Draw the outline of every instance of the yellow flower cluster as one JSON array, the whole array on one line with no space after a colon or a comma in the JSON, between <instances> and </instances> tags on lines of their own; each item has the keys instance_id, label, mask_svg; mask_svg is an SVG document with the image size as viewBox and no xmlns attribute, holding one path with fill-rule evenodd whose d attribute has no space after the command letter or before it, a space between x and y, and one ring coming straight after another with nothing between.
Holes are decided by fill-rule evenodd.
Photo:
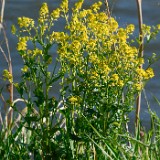
<instances>
[{"instance_id":1,"label":"yellow flower cluster","mask_svg":"<svg viewBox=\"0 0 160 160\"><path fill-rule=\"evenodd\" d=\"M110 32L115 32L118 28L118 22L112 17L108 20L108 24Z\"/></svg>"},{"instance_id":2,"label":"yellow flower cluster","mask_svg":"<svg viewBox=\"0 0 160 160\"><path fill-rule=\"evenodd\" d=\"M20 36L19 41L17 45L17 50L19 51L23 51L27 50L27 42L29 39L29 37L21 37Z\"/></svg>"},{"instance_id":3,"label":"yellow flower cluster","mask_svg":"<svg viewBox=\"0 0 160 160\"><path fill-rule=\"evenodd\" d=\"M7 79L11 84L13 80L13 77L11 73L6 69L3 70L3 76L5 81Z\"/></svg>"},{"instance_id":4,"label":"yellow flower cluster","mask_svg":"<svg viewBox=\"0 0 160 160\"><path fill-rule=\"evenodd\" d=\"M17 51L25 51L25 54L22 55L24 59L31 59L37 62L37 58L42 59L44 54L42 50L38 49L37 42L42 46L43 50L51 47L55 42L57 45L58 60L61 65L61 70L64 73L68 72L69 76L68 81L73 79L75 85L80 86L83 80L87 83L89 83L89 87L93 89L98 85L100 89L107 85L111 90L113 87L113 93L117 94L119 90L125 88L134 89L139 92L143 86L143 82L153 77L154 73L150 67L146 70L139 68L144 62L143 57L138 57L138 49L132 45L130 38L136 27L132 24L127 25L126 28L119 27L118 23L115 18L106 16L108 15L104 12L100 12L101 1L94 4L88 9L83 9L82 11L83 0L78 1L72 11L72 15L68 13L68 0L63 0L59 8L55 9L50 14L47 3L43 3L39 13L40 14L38 27L34 27L34 23L32 19L25 17L19 18L18 21L20 28L24 27L26 28L33 27L35 32L35 36L31 36L32 32L29 32L29 37L20 37L17 47ZM58 19L60 16L64 17L67 23L64 32L58 32L52 31L53 21ZM71 96L68 101L72 104L78 103L79 99L77 96ZM27 47L28 40L32 41L34 46L34 50L29 50ZM150 33L150 28L144 25L144 33ZM51 64L53 58L49 58L47 64ZM22 70L23 72L27 72L28 68L25 66ZM17 30L13 27L12 31L14 34ZM22 28L21 33L24 31ZM78 83L75 83L76 79ZM157 28L160 28L158 25Z\"/></svg>"},{"instance_id":5,"label":"yellow flower cluster","mask_svg":"<svg viewBox=\"0 0 160 160\"><path fill-rule=\"evenodd\" d=\"M127 42L125 41L129 38L128 37L126 30L122 28L119 28L118 33L119 40L123 42Z\"/></svg>"},{"instance_id":6,"label":"yellow flower cluster","mask_svg":"<svg viewBox=\"0 0 160 160\"><path fill-rule=\"evenodd\" d=\"M127 33L131 33L132 34L135 29L135 26L132 24L131 24L127 26L126 29Z\"/></svg>"},{"instance_id":7,"label":"yellow flower cluster","mask_svg":"<svg viewBox=\"0 0 160 160\"><path fill-rule=\"evenodd\" d=\"M119 78L118 74L114 74L111 76L111 80L114 81L118 82Z\"/></svg>"},{"instance_id":8,"label":"yellow flower cluster","mask_svg":"<svg viewBox=\"0 0 160 160\"><path fill-rule=\"evenodd\" d=\"M52 19L57 20L60 16L60 9L58 8L54 10L53 10L51 14L51 18L54 18Z\"/></svg>"},{"instance_id":9,"label":"yellow flower cluster","mask_svg":"<svg viewBox=\"0 0 160 160\"><path fill-rule=\"evenodd\" d=\"M70 48L73 52L74 53L79 52L81 48L81 43L77 40L75 40L71 43Z\"/></svg>"},{"instance_id":10,"label":"yellow flower cluster","mask_svg":"<svg viewBox=\"0 0 160 160\"><path fill-rule=\"evenodd\" d=\"M102 4L102 2L98 1L100 2L94 3L91 7L91 9L95 12L99 11Z\"/></svg>"},{"instance_id":11,"label":"yellow flower cluster","mask_svg":"<svg viewBox=\"0 0 160 160\"><path fill-rule=\"evenodd\" d=\"M49 12L48 6L47 3L43 3L40 9L40 13L39 11L40 17L44 17L48 16Z\"/></svg>"},{"instance_id":12,"label":"yellow flower cluster","mask_svg":"<svg viewBox=\"0 0 160 160\"><path fill-rule=\"evenodd\" d=\"M147 80L154 77L154 73L152 68L147 68L149 69L145 70L142 68L137 68L136 71L139 78L139 79L143 78L141 79Z\"/></svg>"},{"instance_id":13,"label":"yellow flower cluster","mask_svg":"<svg viewBox=\"0 0 160 160\"><path fill-rule=\"evenodd\" d=\"M94 81L93 85L101 85L102 80L106 83L113 87L122 87L129 84L135 86L137 91L144 86L138 82L141 80L148 80L154 76L153 70L151 69L144 70L144 69L139 70L139 66L144 63L144 59L138 57L138 49L128 43L129 37L135 31L135 26L132 24L127 25L126 28L119 28L118 23L113 17L108 18L108 16L103 12L98 12L102 3L96 3L89 9L81 10L82 1L77 2L74 10L79 12L73 12L70 23L66 27L69 31L66 38L59 38L60 45L58 49L58 53L60 54L61 61L65 57L66 65L73 65L78 68L80 65L79 72L85 74L84 67L85 69L86 62L85 58L88 57L88 75L90 75L89 79ZM53 38L57 36L53 34L52 39L58 39L58 38ZM132 83L127 83L132 79Z\"/></svg>"},{"instance_id":14,"label":"yellow flower cluster","mask_svg":"<svg viewBox=\"0 0 160 160\"><path fill-rule=\"evenodd\" d=\"M75 8L73 8L73 12L78 12L82 7L82 3L83 5L84 0L80 0L76 3L75 4Z\"/></svg>"},{"instance_id":15,"label":"yellow flower cluster","mask_svg":"<svg viewBox=\"0 0 160 160\"><path fill-rule=\"evenodd\" d=\"M116 74L112 74L111 78L110 76L110 81L111 81L109 85L109 86L113 87L114 86L118 87L116 86L123 87L124 85L123 79L122 81L119 76L119 75L115 73Z\"/></svg>"},{"instance_id":16,"label":"yellow flower cluster","mask_svg":"<svg viewBox=\"0 0 160 160\"><path fill-rule=\"evenodd\" d=\"M62 11L62 12L67 13L68 11L68 0L63 0L60 6L60 7Z\"/></svg>"},{"instance_id":17,"label":"yellow flower cluster","mask_svg":"<svg viewBox=\"0 0 160 160\"><path fill-rule=\"evenodd\" d=\"M59 43L63 43L61 42L65 43L66 39L67 41L68 35L63 32L52 32L52 34L50 36L50 43L56 42Z\"/></svg>"},{"instance_id":18,"label":"yellow flower cluster","mask_svg":"<svg viewBox=\"0 0 160 160\"><path fill-rule=\"evenodd\" d=\"M21 29L23 26L24 28L33 27L34 27L34 20L30 18L26 17L19 17L18 19L18 23Z\"/></svg>"},{"instance_id":19,"label":"yellow flower cluster","mask_svg":"<svg viewBox=\"0 0 160 160\"><path fill-rule=\"evenodd\" d=\"M74 105L77 104L75 105L79 104L80 100L80 97L76 96L73 96L69 97L69 102Z\"/></svg>"},{"instance_id":20,"label":"yellow flower cluster","mask_svg":"<svg viewBox=\"0 0 160 160\"><path fill-rule=\"evenodd\" d=\"M52 42L55 41L61 44L58 49L58 52L60 56L60 60L67 64L66 65L74 67L78 69L80 73L85 73L84 69L87 64L88 75L90 75L89 79L94 81L93 85L101 85L102 79L106 83L111 83L110 86L115 86L122 87L130 81L131 76L133 80L133 84L139 85L140 79L146 80L155 76L151 69L145 71L142 68L139 72L139 66L144 63L143 58L138 58L138 49L128 43L129 37L135 31L135 26L132 24L127 25L126 28L119 28L118 23L113 17L108 18L108 16L103 12L99 12L100 6L103 4L100 2L93 4L90 9L85 9L81 10L82 5L83 1L81 0L75 4L72 15L70 23L66 27L68 30L68 34L59 32L53 32L50 38ZM88 56L88 59L86 64L86 59ZM69 21L67 18L67 22Z\"/></svg>"},{"instance_id":21,"label":"yellow flower cluster","mask_svg":"<svg viewBox=\"0 0 160 160\"><path fill-rule=\"evenodd\" d=\"M31 59L37 62L40 60L40 56L43 56L43 54L42 50L41 50L37 48L36 48L32 50L29 49L25 50L27 51L22 54L22 58L25 60ZM25 69L22 70L26 70L26 66Z\"/></svg>"},{"instance_id":22,"label":"yellow flower cluster","mask_svg":"<svg viewBox=\"0 0 160 160\"><path fill-rule=\"evenodd\" d=\"M145 79L149 79L154 77L154 72L152 68L149 68L145 71L146 73Z\"/></svg>"},{"instance_id":23,"label":"yellow flower cluster","mask_svg":"<svg viewBox=\"0 0 160 160\"><path fill-rule=\"evenodd\" d=\"M47 3L43 3L40 9L39 14L39 20L38 20L40 24L44 24L44 21L45 23L48 19L49 14L48 16L49 12L49 11ZM43 30L45 30L44 28Z\"/></svg>"},{"instance_id":24,"label":"yellow flower cluster","mask_svg":"<svg viewBox=\"0 0 160 160\"><path fill-rule=\"evenodd\" d=\"M42 50L41 50L37 48L33 50L33 56L42 55Z\"/></svg>"},{"instance_id":25,"label":"yellow flower cluster","mask_svg":"<svg viewBox=\"0 0 160 160\"><path fill-rule=\"evenodd\" d=\"M29 68L25 65L24 66L21 70L24 74L25 73L27 72Z\"/></svg>"},{"instance_id":26,"label":"yellow flower cluster","mask_svg":"<svg viewBox=\"0 0 160 160\"><path fill-rule=\"evenodd\" d=\"M16 32L16 28L14 24L13 26L12 24L11 29L12 34L15 34Z\"/></svg>"},{"instance_id":27,"label":"yellow flower cluster","mask_svg":"<svg viewBox=\"0 0 160 160\"><path fill-rule=\"evenodd\" d=\"M151 26L149 26L145 24L143 24L142 29L144 38L147 34L148 36L151 32Z\"/></svg>"},{"instance_id":28,"label":"yellow flower cluster","mask_svg":"<svg viewBox=\"0 0 160 160\"><path fill-rule=\"evenodd\" d=\"M143 88L143 84L141 83L136 83L133 85L133 89L135 89L137 91L141 91Z\"/></svg>"}]
</instances>

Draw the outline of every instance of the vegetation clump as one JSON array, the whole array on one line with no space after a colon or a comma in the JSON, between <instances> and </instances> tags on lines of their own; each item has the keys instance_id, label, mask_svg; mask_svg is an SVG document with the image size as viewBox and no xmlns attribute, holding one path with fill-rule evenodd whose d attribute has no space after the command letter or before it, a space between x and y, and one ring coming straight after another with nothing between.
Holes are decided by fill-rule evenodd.
<instances>
[{"instance_id":1,"label":"vegetation clump","mask_svg":"<svg viewBox=\"0 0 160 160\"><path fill-rule=\"evenodd\" d=\"M157 149L149 137L143 144L138 129L136 138L131 136L125 127L128 121L128 114L132 111L136 100L136 96L142 91L146 82L154 76L153 70L150 66L145 69L140 67L144 62L144 58L139 56L139 48L136 47L132 36L136 27L132 24L128 24L125 28L119 27L118 23L115 18L109 16L104 12L100 11L102 2L95 3L87 9L82 9L83 0L79 0L69 13L68 0L63 0L60 7L50 12L47 3L43 3L39 12L39 17L37 21L27 17L22 17L18 18L18 27L12 26L12 33L18 37L17 52L21 55L24 65L21 71L21 79L19 83L14 82L8 70L4 70L3 74L4 78L14 85L18 92L20 97L14 100L10 105L18 115L16 115L8 130L2 130L0 137L2 145L1 146L0 155L6 159L60 159L58 160L71 159L142 159L149 154L155 158ZM61 16L67 21L63 31L54 31L54 25ZM157 25L152 32L144 24L144 32L146 37L157 34L159 28ZM51 91L58 81L60 88L57 92L58 96L53 98ZM20 100L26 105L22 111L18 111L17 104ZM53 51L53 45L58 49ZM17 116L20 120L17 123ZM3 134L8 134L3 138Z\"/></svg>"}]
</instances>

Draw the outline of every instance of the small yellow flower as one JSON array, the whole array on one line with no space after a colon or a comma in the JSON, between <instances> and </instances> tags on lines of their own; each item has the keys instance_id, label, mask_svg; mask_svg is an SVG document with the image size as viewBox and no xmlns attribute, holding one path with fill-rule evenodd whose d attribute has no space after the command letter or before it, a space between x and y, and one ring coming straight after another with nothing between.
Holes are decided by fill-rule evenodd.
<instances>
[{"instance_id":1,"label":"small yellow flower","mask_svg":"<svg viewBox=\"0 0 160 160\"><path fill-rule=\"evenodd\" d=\"M6 69L3 70L3 76L5 81L7 79L11 84L13 80L13 77L11 73Z\"/></svg>"},{"instance_id":2,"label":"small yellow flower","mask_svg":"<svg viewBox=\"0 0 160 160\"><path fill-rule=\"evenodd\" d=\"M25 64L24 67L20 70L24 73L26 73L28 70L28 68Z\"/></svg>"},{"instance_id":3,"label":"small yellow flower","mask_svg":"<svg viewBox=\"0 0 160 160\"><path fill-rule=\"evenodd\" d=\"M118 82L118 86L123 87L124 85L124 84L123 80L119 80Z\"/></svg>"},{"instance_id":4,"label":"small yellow flower","mask_svg":"<svg viewBox=\"0 0 160 160\"><path fill-rule=\"evenodd\" d=\"M141 91L143 87L142 84L138 83L136 84L134 84L134 89L135 87L136 91Z\"/></svg>"},{"instance_id":5,"label":"small yellow flower","mask_svg":"<svg viewBox=\"0 0 160 160\"><path fill-rule=\"evenodd\" d=\"M49 12L48 6L47 3L43 3L40 9L40 14L39 12L40 16L41 17L45 17Z\"/></svg>"},{"instance_id":6,"label":"small yellow flower","mask_svg":"<svg viewBox=\"0 0 160 160\"><path fill-rule=\"evenodd\" d=\"M21 51L27 50L27 44L25 42L21 41L19 42L18 42L17 46L17 50L19 51L23 50Z\"/></svg>"},{"instance_id":7,"label":"small yellow flower","mask_svg":"<svg viewBox=\"0 0 160 160\"><path fill-rule=\"evenodd\" d=\"M158 24L157 27L158 30L160 30L160 24Z\"/></svg>"},{"instance_id":8,"label":"small yellow flower","mask_svg":"<svg viewBox=\"0 0 160 160\"><path fill-rule=\"evenodd\" d=\"M68 35L63 32L53 32L50 36L50 40L51 44L53 41L60 42L65 41L68 37Z\"/></svg>"},{"instance_id":9,"label":"small yellow flower","mask_svg":"<svg viewBox=\"0 0 160 160\"><path fill-rule=\"evenodd\" d=\"M147 75L144 69L142 68L137 68L136 71L139 78L145 78L146 80Z\"/></svg>"},{"instance_id":10,"label":"small yellow flower","mask_svg":"<svg viewBox=\"0 0 160 160\"><path fill-rule=\"evenodd\" d=\"M28 28L30 25L30 27L34 27L34 20L30 18L26 17L19 17L18 19L18 23L21 29L23 27Z\"/></svg>"},{"instance_id":11,"label":"small yellow flower","mask_svg":"<svg viewBox=\"0 0 160 160\"><path fill-rule=\"evenodd\" d=\"M143 34L143 36L150 35L151 33L151 26L150 26L143 24L142 28Z\"/></svg>"},{"instance_id":12,"label":"small yellow flower","mask_svg":"<svg viewBox=\"0 0 160 160\"><path fill-rule=\"evenodd\" d=\"M107 66L109 65L104 64L102 69L103 73L107 76L109 74L110 70L111 69Z\"/></svg>"},{"instance_id":13,"label":"small yellow flower","mask_svg":"<svg viewBox=\"0 0 160 160\"><path fill-rule=\"evenodd\" d=\"M154 77L154 72L152 68L148 68L146 71L146 75L145 79L149 79Z\"/></svg>"},{"instance_id":14,"label":"small yellow flower","mask_svg":"<svg viewBox=\"0 0 160 160\"><path fill-rule=\"evenodd\" d=\"M16 28L14 24L13 26L12 24L11 29L12 34L15 34L16 32Z\"/></svg>"},{"instance_id":15,"label":"small yellow flower","mask_svg":"<svg viewBox=\"0 0 160 160\"><path fill-rule=\"evenodd\" d=\"M118 32L119 40L124 41L122 42L126 42L126 41L128 37L127 38L127 34L125 30L126 29L120 28L119 28Z\"/></svg>"},{"instance_id":16,"label":"small yellow flower","mask_svg":"<svg viewBox=\"0 0 160 160\"><path fill-rule=\"evenodd\" d=\"M144 64L144 58L138 58L138 60L140 64Z\"/></svg>"},{"instance_id":17,"label":"small yellow flower","mask_svg":"<svg viewBox=\"0 0 160 160\"><path fill-rule=\"evenodd\" d=\"M92 53L89 57L89 61L92 63L96 64L98 59L98 56L97 55L93 53L93 55ZM98 60L98 62L99 62L99 61Z\"/></svg>"},{"instance_id":18,"label":"small yellow flower","mask_svg":"<svg viewBox=\"0 0 160 160\"><path fill-rule=\"evenodd\" d=\"M114 74L110 77L111 83L108 85L113 86L120 86L121 83L118 82L120 82L118 74Z\"/></svg>"},{"instance_id":19,"label":"small yellow flower","mask_svg":"<svg viewBox=\"0 0 160 160\"><path fill-rule=\"evenodd\" d=\"M103 23L107 22L108 18L109 17L105 14L107 13L101 12L98 14L97 13L97 17L98 21L105 22Z\"/></svg>"},{"instance_id":20,"label":"small yellow flower","mask_svg":"<svg viewBox=\"0 0 160 160\"><path fill-rule=\"evenodd\" d=\"M111 76L111 80L118 82L119 78L118 74L114 74Z\"/></svg>"},{"instance_id":21,"label":"small yellow flower","mask_svg":"<svg viewBox=\"0 0 160 160\"><path fill-rule=\"evenodd\" d=\"M68 0L63 0L60 6L61 10L66 13L68 12Z\"/></svg>"},{"instance_id":22,"label":"small yellow flower","mask_svg":"<svg viewBox=\"0 0 160 160\"><path fill-rule=\"evenodd\" d=\"M99 78L99 74L95 71L91 71L91 76L89 77L93 80L94 79L98 79Z\"/></svg>"},{"instance_id":23,"label":"small yellow flower","mask_svg":"<svg viewBox=\"0 0 160 160\"><path fill-rule=\"evenodd\" d=\"M53 10L51 14L51 17L55 20L57 20L60 16L60 9L58 7L57 9Z\"/></svg>"},{"instance_id":24,"label":"small yellow flower","mask_svg":"<svg viewBox=\"0 0 160 160\"><path fill-rule=\"evenodd\" d=\"M94 3L91 7L91 8L94 12L98 12L96 11L100 10L100 8L102 4L102 2L98 1L100 2Z\"/></svg>"},{"instance_id":25,"label":"small yellow flower","mask_svg":"<svg viewBox=\"0 0 160 160\"><path fill-rule=\"evenodd\" d=\"M90 22L88 25L91 29L93 25L94 27L94 21L96 21L96 17L95 14L91 13L89 15L88 13L87 21Z\"/></svg>"},{"instance_id":26,"label":"small yellow flower","mask_svg":"<svg viewBox=\"0 0 160 160\"><path fill-rule=\"evenodd\" d=\"M81 9L82 5L84 0L79 0L76 4L75 2L75 6L74 11L77 11Z\"/></svg>"},{"instance_id":27,"label":"small yellow flower","mask_svg":"<svg viewBox=\"0 0 160 160\"><path fill-rule=\"evenodd\" d=\"M78 98L76 96L72 96L69 98L69 102L72 104L74 104L78 102Z\"/></svg>"},{"instance_id":28,"label":"small yellow flower","mask_svg":"<svg viewBox=\"0 0 160 160\"><path fill-rule=\"evenodd\" d=\"M75 52L76 52L80 51L81 47L81 43L79 41L75 40L74 40L71 45L70 48L72 50Z\"/></svg>"},{"instance_id":29,"label":"small yellow flower","mask_svg":"<svg viewBox=\"0 0 160 160\"><path fill-rule=\"evenodd\" d=\"M80 17L78 18L82 18L86 17L87 13L87 11L85 10L81 11L80 11L78 16Z\"/></svg>"},{"instance_id":30,"label":"small yellow flower","mask_svg":"<svg viewBox=\"0 0 160 160\"><path fill-rule=\"evenodd\" d=\"M27 43L28 37L21 37L20 36L19 41L17 44L17 50L20 51L22 50L23 51L27 50Z\"/></svg>"},{"instance_id":31,"label":"small yellow flower","mask_svg":"<svg viewBox=\"0 0 160 160\"><path fill-rule=\"evenodd\" d=\"M108 21L108 26L111 32L115 32L118 28L118 23L115 19L111 17Z\"/></svg>"},{"instance_id":32,"label":"small yellow flower","mask_svg":"<svg viewBox=\"0 0 160 160\"><path fill-rule=\"evenodd\" d=\"M33 56L42 55L42 50L41 50L37 48L33 50Z\"/></svg>"},{"instance_id":33,"label":"small yellow flower","mask_svg":"<svg viewBox=\"0 0 160 160\"><path fill-rule=\"evenodd\" d=\"M40 9L39 13L39 17L38 21L41 25L42 24L48 20L49 12L48 6L47 3L43 3ZM44 33L45 28L41 29L43 30ZM45 27L44 25L43 27Z\"/></svg>"},{"instance_id":34,"label":"small yellow flower","mask_svg":"<svg viewBox=\"0 0 160 160\"><path fill-rule=\"evenodd\" d=\"M90 39L87 44L86 46L86 50L89 51L94 51L96 46L96 40L92 39Z\"/></svg>"},{"instance_id":35,"label":"small yellow flower","mask_svg":"<svg viewBox=\"0 0 160 160\"><path fill-rule=\"evenodd\" d=\"M131 33L135 30L135 26L132 24L130 24L126 27L127 33Z\"/></svg>"}]
</instances>

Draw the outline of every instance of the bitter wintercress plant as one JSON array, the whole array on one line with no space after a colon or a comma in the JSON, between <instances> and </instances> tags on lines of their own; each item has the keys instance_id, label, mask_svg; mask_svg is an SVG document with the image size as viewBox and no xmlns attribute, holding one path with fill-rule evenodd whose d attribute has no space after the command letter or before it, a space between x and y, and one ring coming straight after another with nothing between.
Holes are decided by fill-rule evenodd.
<instances>
[{"instance_id":1,"label":"bitter wintercress plant","mask_svg":"<svg viewBox=\"0 0 160 160\"><path fill-rule=\"evenodd\" d=\"M123 125L125 122L124 116L131 111L137 95L142 89L146 81L153 77L154 73L152 68L143 69L139 67L144 63L144 59L138 55L139 49L134 45L132 36L136 27L132 24L128 24L125 28L119 27L118 23L115 18L106 16L107 14L99 10L103 2L98 2L94 4L88 9L82 9L83 0L79 0L69 13L68 0L63 0L60 7L50 12L47 3L43 3L40 9L37 22L30 18L26 17L22 17L18 18L18 27L12 26L12 31L18 38L17 50L22 57L25 66L21 69L22 73L22 82L15 85L21 97L24 101L28 109L25 119L28 119L26 127L34 133L31 139L35 139L39 144L27 144L36 147L41 146L38 153L46 157L53 152L52 145L65 145L68 154L75 155L72 153L78 151L78 147L73 151L70 146L72 142L76 146L76 139L84 138L86 134L91 135L92 139L96 139L96 135L92 135L91 129L86 125L87 121L105 137L110 136L118 130L123 130ZM61 17L65 18L66 24L63 31L53 31L54 23ZM57 79L61 88L58 92L59 98L53 97L50 91ZM144 25L144 36L153 35L148 27ZM12 78L7 70L4 70L4 77L12 82ZM65 120L65 126L56 128L62 120ZM53 45L57 46L57 50L53 52L49 52ZM57 143L56 138L60 134L63 138ZM59 120L57 117L57 113L64 115ZM90 147L90 142L86 141L86 148ZM35 116L34 109L35 107L38 112ZM57 56L56 61L52 58ZM56 51L56 56L52 54ZM156 30L160 29L157 25ZM83 150L82 155L86 153ZM45 150L48 146L49 150ZM53 68L52 71L49 67ZM57 122L53 123L56 119Z\"/></svg>"}]
</instances>

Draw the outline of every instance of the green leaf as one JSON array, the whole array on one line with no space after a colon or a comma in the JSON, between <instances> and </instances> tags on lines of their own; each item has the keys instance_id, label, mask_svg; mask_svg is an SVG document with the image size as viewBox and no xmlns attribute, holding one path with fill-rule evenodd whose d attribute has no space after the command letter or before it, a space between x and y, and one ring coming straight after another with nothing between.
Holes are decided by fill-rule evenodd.
<instances>
[{"instance_id":1,"label":"green leaf","mask_svg":"<svg viewBox=\"0 0 160 160\"><path fill-rule=\"evenodd\" d=\"M160 101L152 94L153 97L160 107Z\"/></svg>"},{"instance_id":2,"label":"green leaf","mask_svg":"<svg viewBox=\"0 0 160 160\"><path fill-rule=\"evenodd\" d=\"M36 122L37 120L37 122L41 119L39 117L35 116L27 116L26 118L25 116L25 121L29 122L28 123L32 122Z\"/></svg>"},{"instance_id":3,"label":"green leaf","mask_svg":"<svg viewBox=\"0 0 160 160\"><path fill-rule=\"evenodd\" d=\"M107 158L109 158L111 160L118 160L116 155L115 155L113 150L109 147L108 148L111 152L113 156L112 158L104 149L91 138L86 134L87 137L99 148L106 157Z\"/></svg>"},{"instance_id":4,"label":"green leaf","mask_svg":"<svg viewBox=\"0 0 160 160\"><path fill-rule=\"evenodd\" d=\"M82 115L91 127L94 131L101 139L105 139L92 125L83 114ZM93 141L92 142L96 144L100 149L103 153L105 155L110 157L107 158L113 159L107 154L109 153L105 152L103 148L96 143L96 142L87 135L87 137L91 140ZM117 158L117 156L115 152L109 145L109 143L108 145L105 141L105 145L106 145L108 149L111 153L116 160Z\"/></svg>"},{"instance_id":5,"label":"green leaf","mask_svg":"<svg viewBox=\"0 0 160 160\"><path fill-rule=\"evenodd\" d=\"M57 81L58 80L62 77L62 75L58 75L53 77L52 78L49 84L50 85Z\"/></svg>"}]
</instances>

